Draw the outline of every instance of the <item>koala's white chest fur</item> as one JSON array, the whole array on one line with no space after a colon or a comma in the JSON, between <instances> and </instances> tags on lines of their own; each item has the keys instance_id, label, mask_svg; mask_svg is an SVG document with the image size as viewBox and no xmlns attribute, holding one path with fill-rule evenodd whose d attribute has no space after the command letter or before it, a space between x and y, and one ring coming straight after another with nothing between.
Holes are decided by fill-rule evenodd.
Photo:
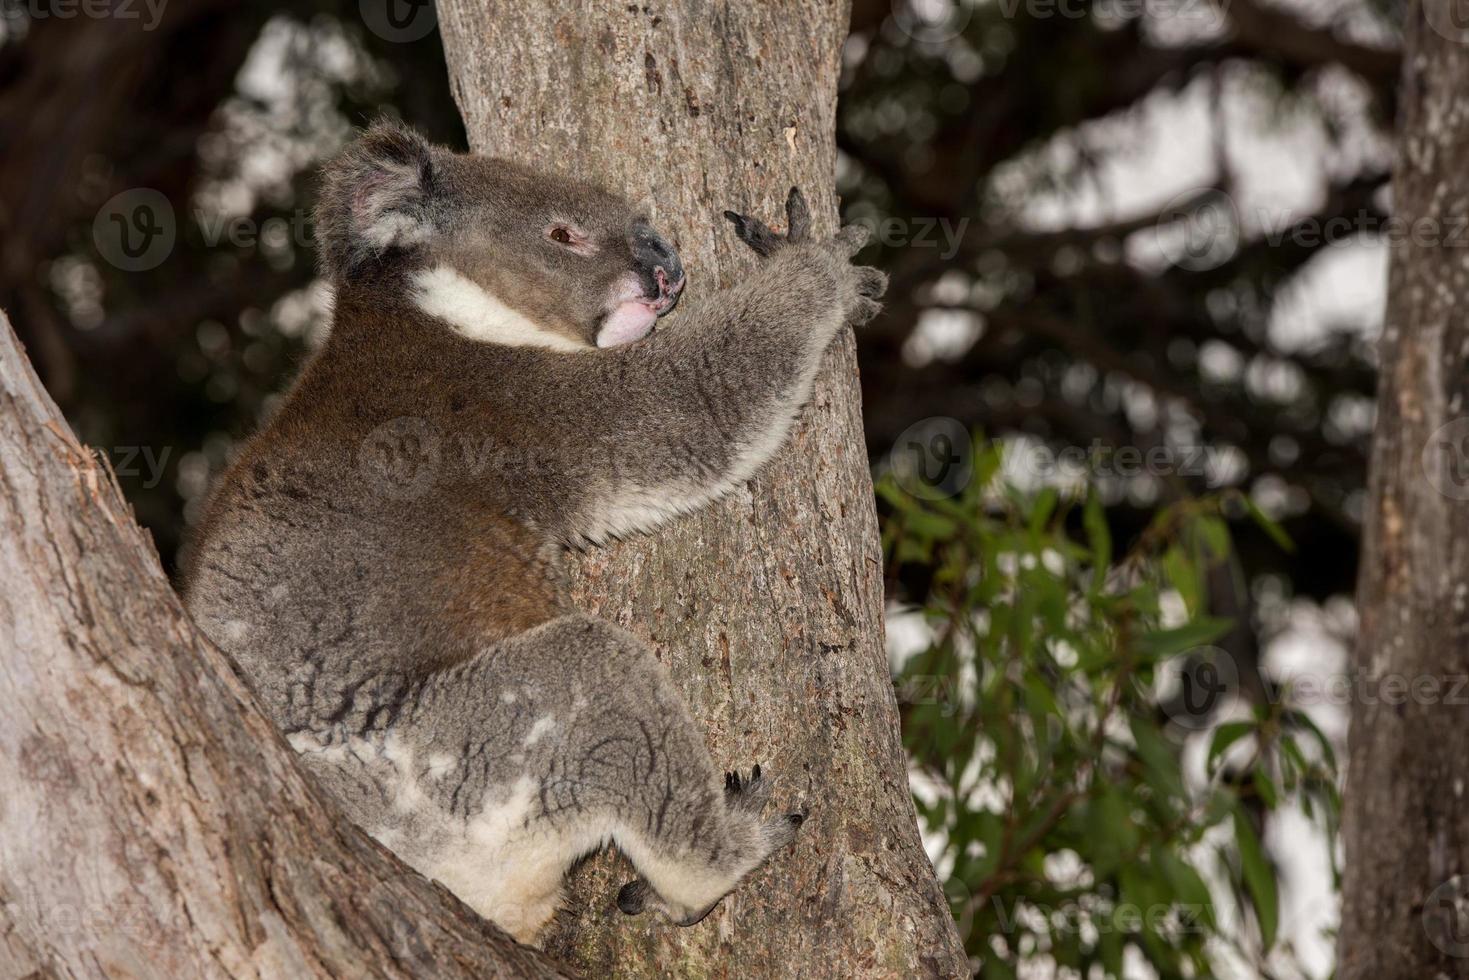
<instances>
[{"instance_id":1,"label":"koala's white chest fur","mask_svg":"<svg viewBox=\"0 0 1469 980\"><path fill-rule=\"evenodd\" d=\"M510 307L469 278L450 266L440 265L415 274L413 299L420 309L449 323L455 332L473 341L515 347L533 347L569 351L588 351L589 347L537 324L518 311Z\"/></svg>"}]
</instances>

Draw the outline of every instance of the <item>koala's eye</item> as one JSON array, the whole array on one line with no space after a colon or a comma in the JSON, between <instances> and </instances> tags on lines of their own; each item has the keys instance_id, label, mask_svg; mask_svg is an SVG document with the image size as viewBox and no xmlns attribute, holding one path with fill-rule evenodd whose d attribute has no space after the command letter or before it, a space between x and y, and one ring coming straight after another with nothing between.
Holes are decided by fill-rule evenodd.
<instances>
[{"instance_id":1,"label":"koala's eye","mask_svg":"<svg viewBox=\"0 0 1469 980\"><path fill-rule=\"evenodd\" d=\"M578 255L589 256L596 253L597 248L586 233L574 224L564 221L552 224L545 229L545 234L548 239Z\"/></svg>"}]
</instances>

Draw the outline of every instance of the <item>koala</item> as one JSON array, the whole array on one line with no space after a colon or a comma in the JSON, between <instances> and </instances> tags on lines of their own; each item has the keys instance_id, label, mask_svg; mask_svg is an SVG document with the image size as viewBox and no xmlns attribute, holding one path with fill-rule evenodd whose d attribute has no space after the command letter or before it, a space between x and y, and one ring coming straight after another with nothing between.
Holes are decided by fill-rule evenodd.
<instances>
[{"instance_id":1,"label":"koala","mask_svg":"<svg viewBox=\"0 0 1469 980\"><path fill-rule=\"evenodd\" d=\"M839 330L877 314L886 277L851 262L866 236L856 228L817 242L804 197L791 192L785 233L730 211L735 233L761 257L755 275L658 325L679 303L687 277L675 249L628 200L585 183L431 145L407 128L377 124L325 168L316 228L322 270L336 289L330 334L260 431L245 443L213 489L186 555L182 594L199 627L226 652L304 764L356 824L522 942L534 942L560 905L565 874L581 857L613 844L638 871L616 900L625 913L653 910L691 926L797 833L802 813L764 814L771 782L761 768L721 774L685 704L650 648L624 630L572 607L565 564L567 549L643 532L712 501L751 476L780 446L810 393L821 356Z\"/></svg>"}]
</instances>

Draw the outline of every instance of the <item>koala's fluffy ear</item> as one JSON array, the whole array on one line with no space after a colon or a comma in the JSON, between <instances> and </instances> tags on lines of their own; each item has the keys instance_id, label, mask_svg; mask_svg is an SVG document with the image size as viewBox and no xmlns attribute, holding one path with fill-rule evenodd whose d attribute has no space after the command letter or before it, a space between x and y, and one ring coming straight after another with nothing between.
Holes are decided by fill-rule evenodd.
<instances>
[{"instance_id":1,"label":"koala's fluffy ear","mask_svg":"<svg viewBox=\"0 0 1469 980\"><path fill-rule=\"evenodd\" d=\"M433 229L434 152L429 143L411 129L394 123L377 123L351 143L324 169L321 196L316 211L316 236L322 270L329 278L338 279L350 274L358 265L394 249L410 249L426 240Z\"/></svg>"}]
</instances>

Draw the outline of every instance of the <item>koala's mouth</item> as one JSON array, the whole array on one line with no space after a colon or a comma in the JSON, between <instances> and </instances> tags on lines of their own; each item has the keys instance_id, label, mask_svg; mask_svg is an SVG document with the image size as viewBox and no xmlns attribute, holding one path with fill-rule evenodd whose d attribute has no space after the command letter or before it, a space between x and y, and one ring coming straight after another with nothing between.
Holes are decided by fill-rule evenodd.
<instances>
[{"instance_id":1,"label":"koala's mouth","mask_svg":"<svg viewBox=\"0 0 1469 980\"><path fill-rule=\"evenodd\" d=\"M653 270L652 281L645 284L637 274L630 273L614 288L611 307L597 333L597 347L607 348L633 342L647 335L658 319L666 315L675 308L686 284L686 276L679 269L675 278L671 278L666 270L660 266Z\"/></svg>"}]
</instances>

